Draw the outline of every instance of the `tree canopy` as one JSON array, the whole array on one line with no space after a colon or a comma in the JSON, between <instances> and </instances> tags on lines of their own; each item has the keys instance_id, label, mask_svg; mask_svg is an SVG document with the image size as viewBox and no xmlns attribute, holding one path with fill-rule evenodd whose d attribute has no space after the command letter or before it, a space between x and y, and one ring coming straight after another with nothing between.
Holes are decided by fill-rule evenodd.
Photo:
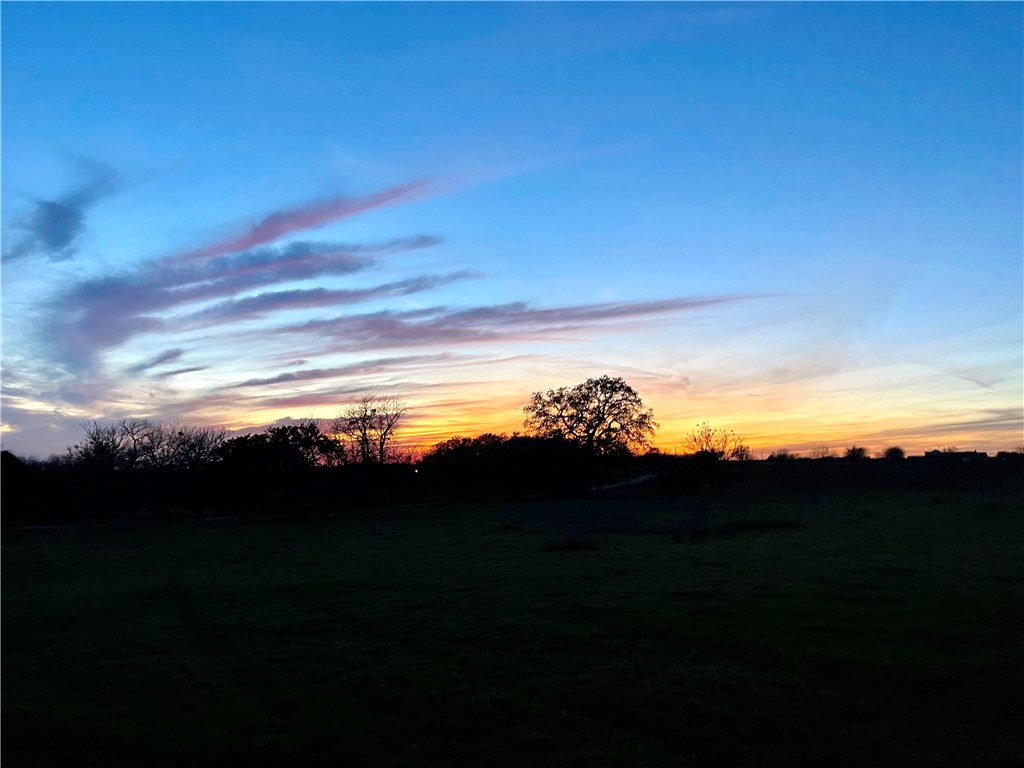
<instances>
[{"instance_id":1,"label":"tree canopy","mask_svg":"<svg viewBox=\"0 0 1024 768\"><path fill-rule=\"evenodd\" d=\"M560 437L572 441L597 454L642 450L648 446L657 426L651 409L644 406L638 393L620 377L589 378L581 384L532 394L530 403L524 407L524 426L533 434L549 437Z\"/></svg>"}]
</instances>

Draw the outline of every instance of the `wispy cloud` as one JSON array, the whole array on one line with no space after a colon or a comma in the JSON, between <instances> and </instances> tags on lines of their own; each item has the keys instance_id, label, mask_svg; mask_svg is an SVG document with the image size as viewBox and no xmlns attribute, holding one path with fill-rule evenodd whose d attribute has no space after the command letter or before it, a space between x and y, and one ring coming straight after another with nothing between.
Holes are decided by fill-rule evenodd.
<instances>
[{"instance_id":1,"label":"wispy cloud","mask_svg":"<svg viewBox=\"0 0 1024 768\"><path fill-rule=\"evenodd\" d=\"M164 316L168 311L211 300L234 297L243 292L268 286L328 276L347 275L364 271L375 265L383 254L431 245L439 241L435 238L421 236L399 240L393 240L376 246L302 242L280 247L268 247L213 259L198 265L171 266L164 260L152 261L129 273L85 280L74 284L60 293L50 309L43 330L53 358L72 371L89 371L95 366L97 353L119 346L138 334L158 332L177 327ZM230 307L221 307L228 315Z\"/></svg>"},{"instance_id":2,"label":"wispy cloud","mask_svg":"<svg viewBox=\"0 0 1024 768\"><path fill-rule=\"evenodd\" d=\"M406 296L440 287L458 281L483 277L480 273L470 270L462 270L441 275L425 275L362 289L335 289L315 288L267 292L252 296L223 302L181 318L181 322L187 325L238 320L263 316L277 311L314 308L359 303L390 296Z\"/></svg>"},{"instance_id":3,"label":"wispy cloud","mask_svg":"<svg viewBox=\"0 0 1024 768\"><path fill-rule=\"evenodd\" d=\"M310 381L377 374L403 367L429 365L451 362L456 356L447 353L384 358L364 361L354 364L324 369L313 369L282 373L271 377L250 379L225 387L231 389L253 387L262 387L278 384L292 384Z\"/></svg>"},{"instance_id":4,"label":"wispy cloud","mask_svg":"<svg viewBox=\"0 0 1024 768\"><path fill-rule=\"evenodd\" d=\"M418 180L388 188L372 194L360 197L338 197L315 201L306 205L274 212L266 216L258 223L239 235L223 239L179 255L177 259L183 261L197 260L241 251L274 241L290 233L323 226L331 222L370 210L423 197L429 193L430 181Z\"/></svg>"},{"instance_id":5,"label":"wispy cloud","mask_svg":"<svg viewBox=\"0 0 1024 768\"><path fill-rule=\"evenodd\" d=\"M182 368L159 373L158 377L164 379L190 373L208 370L209 366L194 366L190 367Z\"/></svg>"},{"instance_id":6,"label":"wispy cloud","mask_svg":"<svg viewBox=\"0 0 1024 768\"><path fill-rule=\"evenodd\" d=\"M78 280L63 288L46 307L39 327L52 361L69 375L45 388L44 397L82 407L102 403L105 410L130 410L121 392L134 387L132 397L151 417L237 423L240 412L271 414L287 409L319 409L343 403L377 381L400 387L405 394L427 391L433 385L424 379L424 371L448 371L463 365L502 365L512 345L523 341L540 344L632 329L651 321L754 298L748 295L681 297L652 301L587 303L542 307L523 301L414 306L402 299L485 277L472 269L414 274L366 285L366 274L384 264L387 257L440 244L440 238L421 234L372 244L299 241L274 244L269 241L369 209L407 201L427 192L424 182L413 182L360 198L333 199L270 214L245 232L189 251L147 261L119 273ZM105 354L116 350L120 359L130 343L145 335L174 339L164 350L132 364L119 364L120 378L106 370ZM183 390L180 379L208 370L211 384L191 380ZM197 364L181 366L187 350L202 355ZM375 302L387 308L357 313L352 307ZM145 373L145 389L138 389L132 378ZM379 355L391 350L408 350L409 354ZM343 285L349 279L361 281L350 287Z\"/></svg>"},{"instance_id":7,"label":"wispy cloud","mask_svg":"<svg viewBox=\"0 0 1024 768\"><path fill-rule=\"evenodd\" d=\"M4 261L11 261L35 255L45 256L54 261L68 260L77 254L77 241L86 230L86 217L89 209L118 190L119 184L118 174L107 166L89 158L78 158L79 173L82 178L80 182L65 193L54 199L36 199L20 224L14 227L24 233L3 255Z\"/></svg>"},{"instance_id":8,"label":"wispy cloud","mask_svg":"<svg viewBox=\"0 0 1024 768\"><path fill-rule=\"evenodd\" d=\"M993 408L978 412L965 411L952 415L949 419L940 423L926 424L915 427L913 436L920 438L948 435L959 432L975 435L981 433L996 432L1021 435L1024 428L1024 409L1017 407L1010 408ZM891 431L883 434L891 435Z\"/></svg>"},{"instance_id":9,"label":"wispy cloud","mask_svg":"<svg viewBox=\"0 0 1024 768\"><path fill-rule=\"evenodd\" d=\"M176 348L167 350L159 354L148 360L139 363L128 368L126 372L133 373L138 373L179 359L184 354L184 350L180 348Z\"/></svg>"},{"instance_id":10,"label":"wispy cloud","mask_svg":"<svg viewBox=\"0 0 1024 768\"><path fill-rule=\"evenodd\" d=\"M424 350L460 344L552 338L590 328L620 324L740 300L736 296L680 298L657 301L584 304L539 309L525 302L459 307L442 306L317 317L317 311L421 293L482 276L469 268L441 274L420 274L375 285L346 288L300 285L305 281L344 277L367 272L389 254L435 246L441 239L423 234L372 244L298 241L280 245L265 244L285 235L382 206L402 203L427 194L433 187L422 180L390 187L363 197L329 199L271 213L245 232L192 250L148 261L129 271L79 281L59 292L39 326L52 359L72 375L96 375L101 355L145 334L178 334L212 326L223 343L234 344L257 339L262 347L291 336L289 360L319 358L323 355L403 348ZM128 367L127 373L138 374L178 359L182 352L176 348ZM161 379L194 371L198 365L166 372ZM308 321L295 322L296 310L314 314ZM255 319L262 320L258 332L242 324ZM334 370L337 366L319 366L320 371ZM258 378L276 380L276 375Z\"/></svg>"},{"instance_id":11,"label":"wispy cloud","mask_svg":"<svg viewBox=\"0 0 1024 768\"><path fill-rule=\"evenodd\" d=\"M445 307L422 308L403 312L388 311L359 315L348 315L283 326L269 332L274 334L306 336L318 339L311 347L330 352L349 352L373 349L428 346L433 345L538 338L552 339L560 334L662 315L674 314L758 297L754 296L723 296L678 298L656 301L595 303L548 308L536 308L524 302L456 309Z\"/></svg>"}]
</instances>

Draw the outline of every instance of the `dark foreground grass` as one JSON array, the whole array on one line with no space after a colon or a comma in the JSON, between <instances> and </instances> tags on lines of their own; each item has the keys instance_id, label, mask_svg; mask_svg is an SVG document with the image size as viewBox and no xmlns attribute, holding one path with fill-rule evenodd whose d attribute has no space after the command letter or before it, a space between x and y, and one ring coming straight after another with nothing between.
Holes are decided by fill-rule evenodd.
<instances>
[{"instance_id":1,"label":"dark foreground grass","mask_svg":"<svg viewBox=\"0 0 1024 768\"><path fill-rule=\"evenodd\" d=\"M8 534L3 541L2 749L4 766L316 765L647 766L710 765L953 766L1021 764L1024 754L1019 714L1024 708L1024 513L1019 495L885 495L627 501L450 508L418 507L359 517L312 521L90 528Z\"/></svg>"}]
</instances>

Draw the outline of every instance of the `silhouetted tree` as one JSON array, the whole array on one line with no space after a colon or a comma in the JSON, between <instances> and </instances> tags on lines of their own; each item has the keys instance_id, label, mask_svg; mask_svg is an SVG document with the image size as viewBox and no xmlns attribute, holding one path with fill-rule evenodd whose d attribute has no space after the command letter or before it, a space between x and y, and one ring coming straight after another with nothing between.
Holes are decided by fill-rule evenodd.
<instances>
[{"instance_id":1,"label":"silhouetted tree","mask_svg":"<svg viewBox=\"0 0 1024 768\"><path fill-rule=\"evenodd\" d=\"M474 439L462 436L454 436L432 446L425 455L423 459L426 462L435 461L452 457L466 456L470 455L474 448Z\"/></svg>"},{"instance_id":2,"label":"silhouetted tree","mask_svg":"<svg viewBox=\"0 0 1024 768\"><path fill-rule=\"evenodd\" d=\"M160 449L165 441L165 434L159 425L145 419L126 419L121 421L117 428L122 438L123 454L122 463L125 469L132 469L145 467L151 464L154 457Z\"/></svg>"},{"instance_id":3,"label":"silhouetted tree","mask_svg":"<svg viewBox=\"0 0 1024 768\"><path fill-rule=\"evenodd\" d=\"M684 445L688 452L715 460L748 460L751 456L750 450L744 443L742 438L738 436L732 431L712 427L706 422L702 422L684 441Z\"/></svg>"},{"instance_id":4,"label":"silhouetted tree","mask_svg":"<svg viewBox=\"0 0 1024 768\"><path fill-rule=\"evenodd\" d=\"M375 463L385 464L389 459L388 449L395 436L399 421L407 412L407 407L397 397L368 395L361 398L353 405L344 410L331 424L331 432L342 437L350 443L354 460L364 464Z\"/></svg>"},{"instance_id":5,"label":"silhouetted tree","mask_svg":"<svg viewBox=\"0 0 1024 768\"><path fill-rule=\"evenodd\" d=\"M225 440L226 432L213 428L176 425L164 425L143 419L125 419L116 423L91 422L84 425L85 439L80 443L70 447L64 456L51 458L50 464L60 463L96 470L130 470L155 468L178 469L195 469L204 466L214 459L215 449Z\"/></svg>"},{"instance_id":6,"label":"silhouetted tree","mask_svg":"<svg viewBox=\"0 0 1024 768\"><path fill-rule=\"evenodd\" d=\"M426 453L420 463L421 474L437 501L459 502L475 499L523 498L541 496L565 497L582 494L592 483L595 456L578 443L560 438L486 433L475 438L457 436L438 443Z\"/></svg>"},{"instance_id":7,"label":"silhouetted tree","mask_svg":"<svg viewBox=\"0 0 1024 768\"><path fill-rule=\"evenodd\" d=\"M572 387L533 393L530 402L523 410L526 415L524 426L534 435L545 437L560 437L578 444L594 454L629 452L646 448L658 425L654 420L652 409L644 407L639 395L622 378L603 376Z\"/></svg>"},{"instance_id":8,"label":"silhouetted tree","mask_svg":"<svg viewBox=\"0 0 1024 768\"><path fill-rule=\"evenodd\" d=\"M313 467L317 466L332 465L337 455L337 449L334 441L320 429L319 424L313 420L308 420L295 424L268 428L266 432L269 444L280 451L282 457L287 454L287 463L297 466Z\"/></svg>"},{"instance_id":9,"label":"silhouetted tree","mask_svg":"<svg viewBox=\"0 0 1024 768\"><path fill-rule=\"evenodd\" d=\"M888 447L884 452L883 457L887 459L897 460L905 458L905 452L901 447L897 446Z\"/></svg>"},{"instance_id":10,"label":"silhouetted tree","mask_svg":"<svg viewBox=\"0 0 1024 768\"><path fill-rule=\"evenodd\" d=\"M846 450L844 458L851 460L862 460L868 458L868 453L866 448L858 446L852 446Z\"/></svg>"},{"instance_id":11,"label":"silhouetted tree","mask_svg":"<svg viewBox=\"0 0 1024 768\"><path fill-rule=\"evenodd\" d=\"M217 449L227 438L227 432L217 428L176 425L172 424L163 428L164 436L163 444L167 460L166 466L183 469L196 469L206 466L215 460Z\"/></svg>"},{"instance_id":12,"label":"silhouetted tree","mask_svg":"<svg viewBox=\"0 0 1024 768\"><path fill-rule=\"evenodd\" d=\"M264 433L256 434L237 435L226 440L216 449L216 455L219 464L226 468L237 469L259 469L271 464L269 451L267 447L269 442L268 436Z\"/></svg>"},{"instance_id":13,"label":"silhouetted tree","mask_svg":"<svg viewBox=\"0 0 1024 768\"><path fill-rule=\"evenodd\" d=\"M295 424L269 427L262 433L237 436L226 440L213 451L220 461L231 468L251 470L268 469L285 470L333 465L337 447L332 439L322 432L316 421L309 420Z\"/></svg>"},{"instance_id":14,"label":"silhouetted tree","mask_svg":"<svg viewBox=\"0 0 1024 768\"><path fill-rule=\"evenodd\" d=\"M127 461L128 451L128 440L118 424L93 421L82 425L85 435L84 440L68 449L69 462L97 470L111 470L123 467Z\"/></svg>"}]
</instances>

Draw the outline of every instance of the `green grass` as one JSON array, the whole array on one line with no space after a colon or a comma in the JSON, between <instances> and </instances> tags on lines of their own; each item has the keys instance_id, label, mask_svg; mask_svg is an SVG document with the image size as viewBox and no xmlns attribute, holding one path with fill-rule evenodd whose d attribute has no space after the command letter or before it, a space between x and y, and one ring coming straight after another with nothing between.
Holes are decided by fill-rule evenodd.
<instances>
[{"instance_id":1,"label":"green grass","mask_svg":"<svg viewBox=\"0 0 1024 768\"><path fill-rule=\"evenodd\" d=\"M837 496L652 500L408 508L355 517L308 521L85 528L6 534L3 543L2 745L4 766L310 765L317 764L536 766L823 765L969 766L1022 764L1024 753L1018 714L1024 706L1024 506L1016 495L863 494Z\"/></svg>"}]
</instances>

